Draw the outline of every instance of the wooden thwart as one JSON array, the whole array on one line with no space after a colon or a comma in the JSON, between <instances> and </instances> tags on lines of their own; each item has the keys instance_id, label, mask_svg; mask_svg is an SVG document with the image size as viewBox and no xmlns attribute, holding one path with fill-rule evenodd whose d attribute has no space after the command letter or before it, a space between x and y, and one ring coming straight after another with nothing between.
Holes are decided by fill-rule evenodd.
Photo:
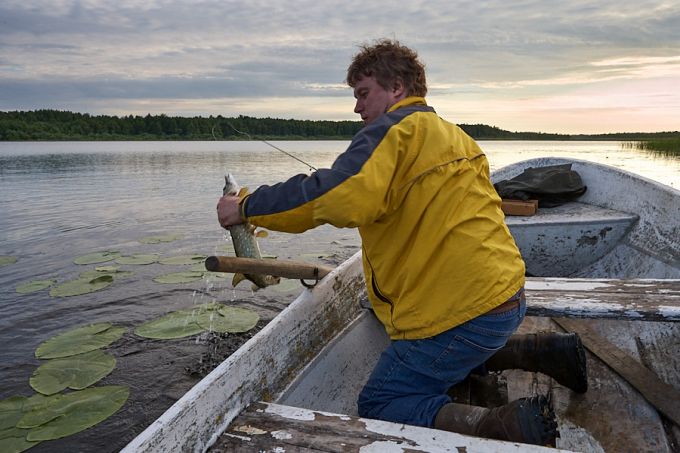
<instances>
[{"instance_id":1,"label":"wooden thwart","mask_svg":"<svg viewBox=\"0 0 680 453\"><path fill-rule=\"evenodd\" d=\"M340 453L366 451L413 451L437 453L461 451L485 453L500 452L554 453L563 451L544 447L478 438L424 428L317 411L269 403L259 402L251 405L236 418L213 446L210 452L236 452L279 451L317 453Z\"/></svg>"},{"instance_id":2,"label":"wooden thwart","mask_svg":"<svg viewBox=\"0 0 680 453\"><path fill-rule=\"evenodd\" d=\"M615 279L555 278L532 278L526 281L527 314L532 316L551 317L617 319L641 321L657 321L680 322L680 280L630 279L623 280Z\"/></svg>"},{"instance_id":3,"label":"wooden thwart","mask_svg":"<svg viewBox=\"0 0 680 453\"><path fill-rule=\"evenodd\" d=\"M332 267L289 260L267 259L258 259L222 256L211 256L206 259L205 264L207 270L214 272L226 272L248 274L257 274L296 279L313 280L322 278L333 270Z\"/></svg>"},{"instance_id":4,"label":"wooden thwart","mask_svg":"<svg viewBox=\"0 0 680 453\"><path fill-rule=\"evenodd\" d=\"M552 319L565 330L578 333L585 347L598 357L642 394L645 399L676 424L680 427L680 392L670 385L661 380L656 374L631 357L627 353L576 320Z\"/></svg>"}]
</instances>

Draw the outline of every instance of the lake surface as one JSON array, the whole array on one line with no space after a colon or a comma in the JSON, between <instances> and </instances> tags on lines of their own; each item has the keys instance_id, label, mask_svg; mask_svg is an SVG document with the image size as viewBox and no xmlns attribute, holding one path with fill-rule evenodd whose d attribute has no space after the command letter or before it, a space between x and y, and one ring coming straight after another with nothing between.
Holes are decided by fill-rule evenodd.
<instances>
[{"instance_id":1,"label":"lake surface","mask_svg":"<svg viewBox=\"0 0 680 453\"><path fill-rule=\"evenodd\" d=\"M133 335L133 327L172 311L213 300L254 309L261 315L263 325L285 307L301 289L298 282L289 281L254 293L246 281L233 290L229 280L211 278L191 284L169 285L153 282L153 276L187 269L184 265L119 266L135 274L99 292L66 298L51 298L47 290L25 295L14 292L19 283L40 279L70 280L99 265L80 266L73 263L74 258L91 252L114 249L124 254L155 253L163 257L190 254L226 254L227 237L216 221L215 206L222 189L225 170L231 171L242 185L250 187L277 182L309 168L261 142L247 142L0 142L0 255L17 256L17 263L0 267L0 365L0 400L13 395L33 395L28 379L40 363L33 354L40 343L62 331L92 322L108 322L128 327L128 333L106 350L117 358L116 370L99 384L127 385L131 390L130 399L118 413L97 426L70 437L40 444L30 451L117 451L148 425L248 336L213 337L206 335L177 340L150 340ZM488 156L492 170L520 160L548 156L571 157L615 166L680 189L680 159L622 148L620 142L585 142L479 141ZM297 236L274 232L259 242L264 253L282 258L337 264L360 249L357 231L325 226ZM345 148L347 141L315 141L311 142L272 142L316 167L328 167ZM142 237L172 233L184 236L172 243L140 244Z\"/></svg>"}]
</instances>

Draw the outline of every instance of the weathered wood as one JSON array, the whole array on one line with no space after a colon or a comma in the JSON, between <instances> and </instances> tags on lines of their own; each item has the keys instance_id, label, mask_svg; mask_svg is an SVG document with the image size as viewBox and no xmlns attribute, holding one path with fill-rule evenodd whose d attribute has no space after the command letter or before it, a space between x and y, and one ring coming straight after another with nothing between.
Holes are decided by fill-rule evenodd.
<instances>
[{"instance_id":1,"label":"weathered wood","mask_svg":"<svg viewBox=\"0 0 680 453\"><path fill-rule=\"evenodd\" d=\"M578 333L585 347L598 357L628 382L643 395L645 399L676 424L680 426L680 392L670 385L664 382L654 373L642 365L622 350L592 330L575 320L565 319L552 319L565 330Z\"/></svg>"},{"instance_id":2,"label":"weathered wood","mask_svg":"<svg viewBox=\"0 0 680 453\"><path fill-rule=\"evenodd\" d=\"M205 264L207 270L214 272L228 272L235 273L268 275L293 279L318 280L322 278L332 271L333 267L289 260L257 259L237 257L217 256L211 256L206 259Z\"/></svg>"},{"instance_id":3,"label":"weathered wood","mask_svg":"<svg viewBox=\"0 0 680 453\"><path fill-rule=\"evenodd\" d=\"M532 316L551 317L596 318L623 319L639 321L680 321L680 279L631 279L541 278L526 278L527 314Z\"/></svg>"},{"instance_id":4,"label":"weathered wood","mask_svg":"<svg viewBox=\"0 0 680 453\"><path fill-rule=\"evenodd\" d=\"M425 428L373 420L262 402L253 404L236 418L212 448L211 452L267 451L343 453L365 451L424 451L432 453L464 451L469 453L480 452L558 452L563 450L479 438Z\"/></svg>"}]
</instances>

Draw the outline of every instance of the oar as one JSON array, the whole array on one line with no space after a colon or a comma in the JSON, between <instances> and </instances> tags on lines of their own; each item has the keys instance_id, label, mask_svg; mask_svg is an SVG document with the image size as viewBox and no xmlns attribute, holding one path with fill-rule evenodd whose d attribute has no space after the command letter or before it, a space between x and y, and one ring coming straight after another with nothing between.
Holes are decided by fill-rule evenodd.
<instances>
[{"instance_id":1,"label":"oar","mask_svg":"<svg viewBox=\"0 0 680 453\"><path fill-rule=\"evenodd\" d=\"M248 274L261 274L294 279L309 280L319 280L332 271L333 267L289 260L267 259L257 259L236 257L218 256L211 256L206 259L205 264L206 269L213 272L226 272Z\"/></svg>"}]
</instances>

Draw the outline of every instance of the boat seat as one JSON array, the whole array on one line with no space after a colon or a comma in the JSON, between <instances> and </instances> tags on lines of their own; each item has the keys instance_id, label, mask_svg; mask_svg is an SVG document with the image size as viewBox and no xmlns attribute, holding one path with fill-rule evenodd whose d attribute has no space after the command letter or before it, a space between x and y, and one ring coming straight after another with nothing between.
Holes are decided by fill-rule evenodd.
<instances>
[{"instance_id":1,"label":"boat seat","mask_svg":"<svg viewBox=\"0 0 680 453\"><path fill-rule=\"evenodd\" d=\"M639 219L636 214L605 208L581 202L570 202L563 205L551 208L540 208L534 216L506 216L505 220L526 262L530 264L527 269L527 274L533 276L545 276L560 277L573 276L601 258L614 249L625 237Z\"/></svg>"},{"instance_id":2,"label":"boat seat","mask_svg":"<svg viewBox=\"0 0 680 453\"><path fill-rule=\"evenodd\" d=\"M502 452L552 453L566 451L552 448L480 438L426 428L343 415L263 402L258 402L251 405L234 420L209 451L213 453L239 451L302 451L306 452L351 451L426 451L432 453L439 453L457 451Z\"/></svg>"},{"instance_id":3,"label":"boat seat","mask_svg":"<svg viewBox=\"0 0 680 453\"><path fill-rule=\"evenodd\" d=\"M634 214L602 207L580 202L569 202L562 205L551 208L539 208L534 216L506 216L506 224L509 226L530 225L541 224L583 223L587 224L596 223L602 224L606 223L631 225L638 220L638 216Z\"/></svg>"}]
</instances>

